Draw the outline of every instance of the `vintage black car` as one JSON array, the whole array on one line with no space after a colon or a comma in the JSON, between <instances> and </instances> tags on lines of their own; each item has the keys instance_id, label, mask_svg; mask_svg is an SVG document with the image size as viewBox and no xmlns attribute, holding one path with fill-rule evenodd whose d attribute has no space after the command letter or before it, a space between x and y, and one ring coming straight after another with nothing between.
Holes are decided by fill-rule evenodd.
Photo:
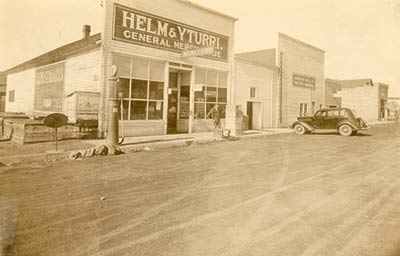
<instances>
[{"instance_id":1,"label":"vintage black car","mask_svg":"<svg viewBox=\"0 0 400 256\"><path fill-rule=\"evenodd\" d=\"M307 116L297 117L298 120L292 124L292 128L293 128L296 134L302 135L306 133L325 132L339 132L340 135L345 136L350 136L357 133L359 130L368 129L368 125L359 117L357 118L353 111L347 108L332 108L328 109L321 109L316 112L314 116Z\"/></svg>"}]
</instances>

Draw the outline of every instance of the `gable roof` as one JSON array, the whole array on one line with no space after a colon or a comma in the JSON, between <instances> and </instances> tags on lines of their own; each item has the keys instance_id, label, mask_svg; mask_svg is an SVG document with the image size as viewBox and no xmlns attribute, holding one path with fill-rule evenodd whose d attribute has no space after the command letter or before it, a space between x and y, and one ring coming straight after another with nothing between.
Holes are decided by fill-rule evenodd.
<instances>
[{"instance_id":1,"label":"gable roof","mask_svg":"<svg viewBox=\"0 0 400 256\"><path fill-rule=\"evenodd\" d=\"M274 48L272 49L268 49L256 51L235 54L235 58L242 59L258 63L263 65L270 66L276 66L276 49Z\"/></svg>"},{"instance_id":2,"label":"gable roof","mask_svg":"<svg viewBox=\"0 0 400 256\"><path fill-rule=\"evenodd\" d=\"M6 70L7 74L21 71L32 68L46 65L64 60L68 57L81 53L95 49L100 47L100 43L97 42L101 39L101 34L99 33L86 38L84 38L74 42L65 45L34 58L23 63Z\"/></svg>"}]
</instances>

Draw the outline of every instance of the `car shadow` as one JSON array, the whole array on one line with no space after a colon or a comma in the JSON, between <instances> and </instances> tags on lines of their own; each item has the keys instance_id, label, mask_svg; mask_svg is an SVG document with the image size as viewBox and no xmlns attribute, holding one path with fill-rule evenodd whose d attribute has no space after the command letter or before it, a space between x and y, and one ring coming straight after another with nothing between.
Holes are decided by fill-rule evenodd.
<instances>
[{"instance_id":1,"label":"car shadow","mask_svg":"<svg viewBox=\"0 0 400 256\"><path fill-rule=\"evenodd\" d=\"M373 135L370 134L362 133L358 133L352 136L357 137L369 137Z\"/></svg>"},{"instance_id":2,"label":"car shadow","mask_svg":"<svg viewBox=\"0 0 400 256\"><path fill-rule=\"evenodd\" d=\"M340 136L340 134L335 132L329 132L323 133L320 132L316 133L306 133L309 135L325 135L336 136ZM353 137L369 137L373 135L369 134L363 133L358 133L350 136Z\"/></svg>"}]
</instances>

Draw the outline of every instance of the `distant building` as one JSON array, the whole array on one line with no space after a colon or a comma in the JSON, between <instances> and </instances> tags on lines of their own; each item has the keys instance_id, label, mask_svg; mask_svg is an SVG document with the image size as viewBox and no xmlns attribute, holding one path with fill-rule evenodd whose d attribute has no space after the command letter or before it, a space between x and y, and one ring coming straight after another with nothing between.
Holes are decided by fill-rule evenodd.
<instances>
[{"instance_id":1,"label":"distant building","mask_svg":"<svg viewBox=\"0 0 400 256\"><path fill-rule=\"evenodd\" d=\"M335 94L341 101L342 107L346 107L356 111L357 115L361 116L364 120L372 122L372 121L385 120L387 119L387 115L388 89L388 85L380 83L374 83L372 79L356 79L352 80L338 80L338 81L342 89Z\"/></svg>"},{"instance_id":2,"label":"distant building","mask_svg":"<svg viewBox=\"0 0 400 256\"><path fill-rule=\"evenodd\" d=\"M388 97L388 118L396 120L398 120L400 113L400 97Z\"/></svg>"},{"instance_id":3,"label":"distant building","mask_svg":"<svg viewBox=\"0 0 400 256\"><path fill-rule=\"evenodd\" d=\"M4 72L0 72L0 112L4 112L5 111L6 93L6 82L7 78L5 73Z\"/></svg>"},{"instance_id":4,"label":"distant building","mask_svg":"<svg viewBox=\"0 0 400 256\"><path fill-rule=\"evenodd\" d=\"M278 48L237 54L235 56L235 68L234 72L235 76L235 105L242 105L242 111L248 115L251 128L256 129L260 129L274 127L288 127L301 115L312 115L318 109L325 105L324 51L316 47L303 42L284 34L280 33L278 39Z\"/></svg>"}]
</instances>

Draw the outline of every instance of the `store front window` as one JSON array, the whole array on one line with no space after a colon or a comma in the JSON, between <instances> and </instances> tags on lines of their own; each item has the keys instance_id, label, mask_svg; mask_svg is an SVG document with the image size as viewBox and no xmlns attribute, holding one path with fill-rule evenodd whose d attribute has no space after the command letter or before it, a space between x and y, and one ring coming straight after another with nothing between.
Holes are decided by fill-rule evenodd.
<instances>
[{"instance_id":1,"label":"store front window","mask_svg":"<svg viewBox=\"0 0 400 256\"><path fill-rule=\"evenodd\" d=\"M163 120L164 86L164 63L160 62L143 59L117 55L113 55L113 63L118 66L119 74L118 91L120 96L122 96L122 108L120 108L120 119L125 120Z\"/></svg>"},{"instance_id":2,"label":"store front window","mask_svg":"<svg viewBox=\"0 0 400 256\"><path fill-rule=\"evenodd\" d=\"M225 118L225 112L227 101L228 74L228 72L223 72L198 68L196 68L195 75L195 84L203 84L202 91L196 91L194 97L194 119L202 119L213 118L207 115L210 111L214 105L218 105L221 116L221 118Z\"/></svg>"}]
</instances>

